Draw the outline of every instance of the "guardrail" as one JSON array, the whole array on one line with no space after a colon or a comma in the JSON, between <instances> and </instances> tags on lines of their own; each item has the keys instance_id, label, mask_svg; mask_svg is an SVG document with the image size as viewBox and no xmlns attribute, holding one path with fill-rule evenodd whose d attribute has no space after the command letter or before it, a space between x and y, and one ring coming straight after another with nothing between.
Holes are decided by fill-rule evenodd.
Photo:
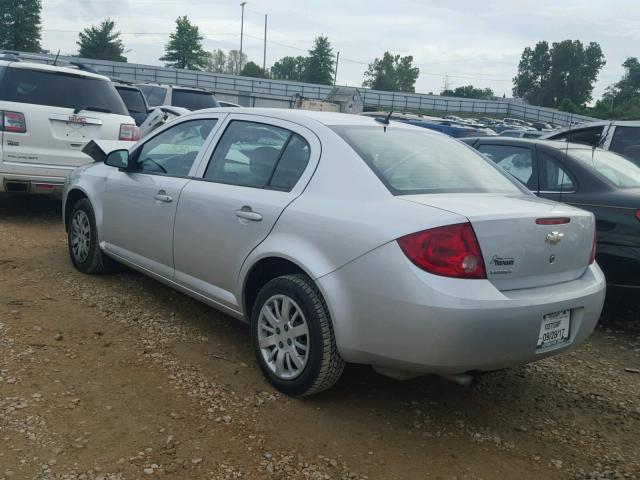
<instances>
[{"instance_id":1,"label":"guardrail","mask_svg":"<svg viewBox=\"0 0 640 480\"><path fill-rule=\"evenodd\" d=\"M294 94L315 100L323 100L332 91L332 86L277 80L255 78L189 70L168 68L139 64L115 62L73 57L60 57L61 61L80 62L113 79L135 82L163 83L204 88L230 101L234 101L245 106L289 108ZM530 121L539 121L559 125L570 125L576 122L596 121L596 118L564 112L553 109L528 105L504 100L481 100L414 93L390 92L359 88L365 106L384 110L391 109L401 111L429 111L453 113L471 113L480 115L497 115L519 118ZM53 63L54 55L37 55L26 53L20 53L20 57L31 60Z\"/></svg>"}]
</instances>

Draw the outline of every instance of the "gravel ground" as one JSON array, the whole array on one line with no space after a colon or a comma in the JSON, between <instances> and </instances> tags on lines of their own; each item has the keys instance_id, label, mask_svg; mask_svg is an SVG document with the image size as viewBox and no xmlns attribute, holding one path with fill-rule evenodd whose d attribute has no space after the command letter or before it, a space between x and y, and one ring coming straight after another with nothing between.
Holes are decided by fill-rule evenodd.
<instances>
[{"instance_id":1,"label":"gravel ground","mask_svg":"<svg viewBox=\"0 0 640 480\"><path fill-rule=\"evenodd\" d=\"M640 479L640 319L632 304L612 300L606 315L608 322L576 351L531 365L482 377L476 387L470 389L430 376L398 383L377 375L365 366L350 366L334 389L309 399L291 399L277 393L262 378L250 349L248 327L129 269L105 276L84 276L73 269L67 255L66 240L55 199L0 198L0 479L138 479L147 477L209 479L266 478L299 479Z\"/></svg>"}]
</instances>

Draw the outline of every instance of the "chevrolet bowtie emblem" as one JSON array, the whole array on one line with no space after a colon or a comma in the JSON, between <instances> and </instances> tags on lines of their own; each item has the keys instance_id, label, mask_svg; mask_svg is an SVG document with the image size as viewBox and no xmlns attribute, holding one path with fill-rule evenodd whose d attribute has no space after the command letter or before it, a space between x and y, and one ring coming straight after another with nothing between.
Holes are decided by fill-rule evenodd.
<instances>
[{"instance_id":1,"label":"chevrolet bowtie emblem","mask_svg":"<svg viewBox=\"0 0 640 480\"><path fill-rule=\"evenodd\" d=\"M561 241L564 236L564 234L559 232L555 232L548 233L546 237L546 242L553 245L557 244Z\"/></svg>"}]
</instances>

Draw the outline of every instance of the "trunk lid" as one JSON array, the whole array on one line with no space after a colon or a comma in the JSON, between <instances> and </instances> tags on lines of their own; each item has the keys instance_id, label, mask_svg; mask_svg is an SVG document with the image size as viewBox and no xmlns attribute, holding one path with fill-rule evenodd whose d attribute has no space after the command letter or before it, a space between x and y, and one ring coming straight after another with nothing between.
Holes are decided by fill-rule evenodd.
<instances>
[{"instance_id":1,"label":"trunk lid","mask_svg":"<svg viewBox=\"0 0 640 480\"><path fill-rule=\"evenodd\" d=\"M531 196L508 196L497 194L455 194L408 195L399 197L405 200L437 208L465 216L472 224L481 248L488 279L500 290L510 290L555 284L579 278L588 266L593 242L594 220L592 213L577 208ZM551 225L536 224L536 219L569 218L569 223Z\"/></svg>"}]
</instances>

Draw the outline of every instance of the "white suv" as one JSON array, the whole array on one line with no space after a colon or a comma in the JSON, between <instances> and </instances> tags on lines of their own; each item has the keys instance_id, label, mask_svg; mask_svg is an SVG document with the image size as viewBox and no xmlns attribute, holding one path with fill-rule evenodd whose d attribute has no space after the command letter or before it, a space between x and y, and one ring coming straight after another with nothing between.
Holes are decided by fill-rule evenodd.
<instances>
[{"instance_id":1,"label":"white suv","mask_svg":"<svg viewBox=\"0 0 640 480\"><path fill-rule=\"evenodd\" d=\"M31 193L53 193L61 191L68 173L76 167L92 161L81 149L91 140L112 140L135 141L139 139L139 130L109 78L85 70L80 66L52 66L33 62L24 62L13 56L3 56L0 60L0 192Z\"/></svg>"},{"instance_id":2,"label":"white suv","mask_svg":"<svg viewBox=\"0 0 640 480\"><path fill-rule=\"evenodd\" d=\"M181 107L192 111L209 108L215 108L220 106L214 95L210 92L200 88L176 86L163 84L135 84L144 94L150 107L165 106Z\"/></svg>"}]
</instances>

